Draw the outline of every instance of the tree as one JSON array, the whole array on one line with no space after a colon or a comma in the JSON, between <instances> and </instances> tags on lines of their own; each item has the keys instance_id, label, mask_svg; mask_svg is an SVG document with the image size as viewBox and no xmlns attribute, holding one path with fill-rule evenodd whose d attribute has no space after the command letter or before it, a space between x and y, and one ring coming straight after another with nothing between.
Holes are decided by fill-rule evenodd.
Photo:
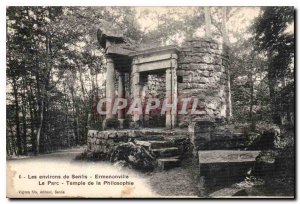
<instances>
[{"instance_id":1,"label":"tree","mask_svg":"<svg viewBox=\"0 0 300 204\"><path fill-rule=\"evenodd\" d=\"M205 25L206 37L211 37L211 19L210 8L208 7L204 7L205 19Z\"/></svg>"},{"instance_id":2,"label":"tree","mask_svg":"<svg viewBox=\"0 0 300 204\"><path fill-rule=\"evenodd\" d=\"M281 119L280 112L281 108L279 106L280 102L278 97L281 87L285 87L285 82L283 82L287 76L291 76L289 80L293 83L293 71L294 43L294 36L293 32L287 32L287 28L293 24L294 20L294 9L291 7L265 7L253 26L254 30L254 39L256 48L259 52L264 53L267 57L269 62L268 65L268 81L270 98L272 113L273 122L276 124L281 124Z\"/></svg>"},{"instance_id":3,"label":"tree","mask_svg":"<svg viewBox=\"0 0 300 204\"><path fill-rule=\"evenodd\" d=\"M86 143L88 123L100 123L98 115L94 113L94 107L101 96L101 86L104 81L99 80L99 76L105 71L103 64L103 54L100 50L97 40L96 31L103 26L105 22L111 22L110 26L125 31L125 37L139 39L140 32L136 21L134 8L84 7L7 7L7 14L7 116L7 128L8 153L18 155L32 153L36 154L60 148Z\"/></svg>"}]
</instances>

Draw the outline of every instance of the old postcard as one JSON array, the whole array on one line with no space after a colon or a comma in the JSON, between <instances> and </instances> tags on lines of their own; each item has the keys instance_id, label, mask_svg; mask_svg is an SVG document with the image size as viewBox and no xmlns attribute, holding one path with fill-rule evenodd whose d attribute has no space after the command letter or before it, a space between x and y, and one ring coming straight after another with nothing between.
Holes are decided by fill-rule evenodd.
<instances>
[{"instance_id":1,"label":"old postcard","mask_svg":"<svg viewBox=\"0 0 300 204\"><path fill-rule=\"evenodd\" d=\"M295 51L294 22L294 7L123 7L7 6L6 11L6 156L7 198L295 198L295 80L294 55Z\"/></svg>"}]
</instances>

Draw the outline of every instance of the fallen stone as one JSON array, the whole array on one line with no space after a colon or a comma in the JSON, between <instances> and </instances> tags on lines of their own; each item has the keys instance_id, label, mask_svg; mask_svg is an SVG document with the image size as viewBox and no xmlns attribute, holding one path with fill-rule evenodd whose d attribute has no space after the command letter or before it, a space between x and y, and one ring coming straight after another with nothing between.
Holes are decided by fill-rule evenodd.
<instances>
[{"instance_id":1,"label":"fallen stone","mask_svg":"<svg viewBox=\"0 0 300 204\"><path fill-rule=\"evenodd\" d=\"M172 143L168 141L155 141L157 140L151 141L143 141L137 140L136 143L137 144L145 147L149 149L156 149L170 147L172 146Z\"/></svg>"},{"instance_id":2,"label":"fallen stone","mask_svg":"<svg viewBox=\"0 0 300 204\"><path fill-rule=\"evenodd\" d=\"M259 155L260 151L251 151L231 150L210 150L208 151L198 151L199 161L200 164L209 163L234 163L251 162L255 162L256 157Z\"/></svg>"},{"instance_id":3,"label":"fallen stone","mask_svg":"<svg viewBox=\"0 0 300 204\"><path fill-rule=\"evenodd\" d=\"M157 169L163 171L161 170L165 170L175 167L179 167L181 164L181 160L178 158L163 158L161 159L157 159Z\"/></svg>"},{"instance_id":4,"label":"fallen stone","mask_svg":"<svg viewBox=\"0 0 300 204\"><path fill-rule=\"evenodd\" d=\"M228 150L212 150L208 151L198 151L200 176L205 176L205 182L209 185L227 185L233 182L238 182L244 180L247 175L250 174L254 166L256 157L259 155L259 151L250 151Z\"/></svg>"},{"instance_id":5,"label":"fallen stone","mask_svg":"<svg viewBox=\"0 0 300 204\"><path fill-rule=\"evenodd\" d=\"M229 197L229 198L233 196L239 192L243 190L243 189L231 187L227 187L229 188L223 188L210 194L209 197L218 198L222 198Z\"/></svg>"},{"instance_id":6,"label":"fallen stone","mask_svg":"<svg viewBox=\"0 0 300 204\"><path fill-rule=\"evenodd\" d=\"M153 154L157 157L167 157L179 155L179 149L176 147L169 147L171 148L167 148L155 149L151 150Z\"/></svg>"},{"instance_id":7,"label":"fallen stone","mask_svg":"<svg viewBox=\"0 0 300 204\"><path fill-rule=\"evenodd\" d=\"M127 143L123 143L116 146L113 150L110 157L110 161L113 163L119 162L120 161L124 161L128 163L128 167L141 170L153 170L153 169L155 165L155 160L153 156L143 147L130 142Z\"/></svg>"}]
</instances>

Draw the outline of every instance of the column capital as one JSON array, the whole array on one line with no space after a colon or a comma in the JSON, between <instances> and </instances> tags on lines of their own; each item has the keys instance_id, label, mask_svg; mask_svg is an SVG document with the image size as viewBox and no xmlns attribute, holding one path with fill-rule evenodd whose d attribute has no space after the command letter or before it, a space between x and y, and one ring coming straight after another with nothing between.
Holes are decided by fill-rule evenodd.
<instances>
[{"instance_id":1,"label":"column capital","mask_svg":"<svg viewBox=\"0 0 300 204\"><path fill-rule=\"evenodd\" d=\"M136 65L138 62L137 56L136 58L135 56L132 60L132 65Z\"/></svg>"},{"instance_id":2,"label":"column capital","mask_svg":"<svg viewBox=\"0 0 300 204\"><path fill-rule=\"evenodd\" d=\"M166 69L165 73L166 71L166 74L171 74L172 70L172 66L171 68Z\"/></svg>"},{"instance_id":3,"label":"column capital","mask_svg":"<svg viewBox=\"0 0 300 204\"><path fill-rule=\"evenodd\" d=\"M178 55L175 51L174 53L171 53L171 59L178 59Z\"/></svg>"},{"instance_id":4,"label":"column capital","mask_svg":"<svg viewBox=\"0 0 300 204\"><path fill-rule=\"evenodd\" d=\"M113 63L114 62L112 58L113 57L111 57L107 55L106 56L106 62L109 63Z\"/></svg>"}]
</instances>

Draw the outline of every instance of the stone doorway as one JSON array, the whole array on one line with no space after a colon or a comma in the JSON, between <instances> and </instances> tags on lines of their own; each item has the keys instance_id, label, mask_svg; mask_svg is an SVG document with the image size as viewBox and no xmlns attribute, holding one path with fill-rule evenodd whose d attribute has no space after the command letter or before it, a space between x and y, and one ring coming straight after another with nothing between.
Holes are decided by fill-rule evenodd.
<instances>
[{"instance_id":1,"label":"stone doorway","mask_svg":"<svg viewBox=\"0 0 300 204\"><path fill-rule=\"evenodd\" d=\"M141 83L141 95L142 99L145 103L144 102L143 107L146 107L146 102L152 98L160 99L159 100L161 104L162 104L166 95L166 75L164 70L154 70L156 71L141 72L140 85ZM160 107L158 108L150 111L149 114L144 112L141 119L144 127L166 127L166 116L165 114L161 114L161 109Z\"/></svg>"}]
</instances>

